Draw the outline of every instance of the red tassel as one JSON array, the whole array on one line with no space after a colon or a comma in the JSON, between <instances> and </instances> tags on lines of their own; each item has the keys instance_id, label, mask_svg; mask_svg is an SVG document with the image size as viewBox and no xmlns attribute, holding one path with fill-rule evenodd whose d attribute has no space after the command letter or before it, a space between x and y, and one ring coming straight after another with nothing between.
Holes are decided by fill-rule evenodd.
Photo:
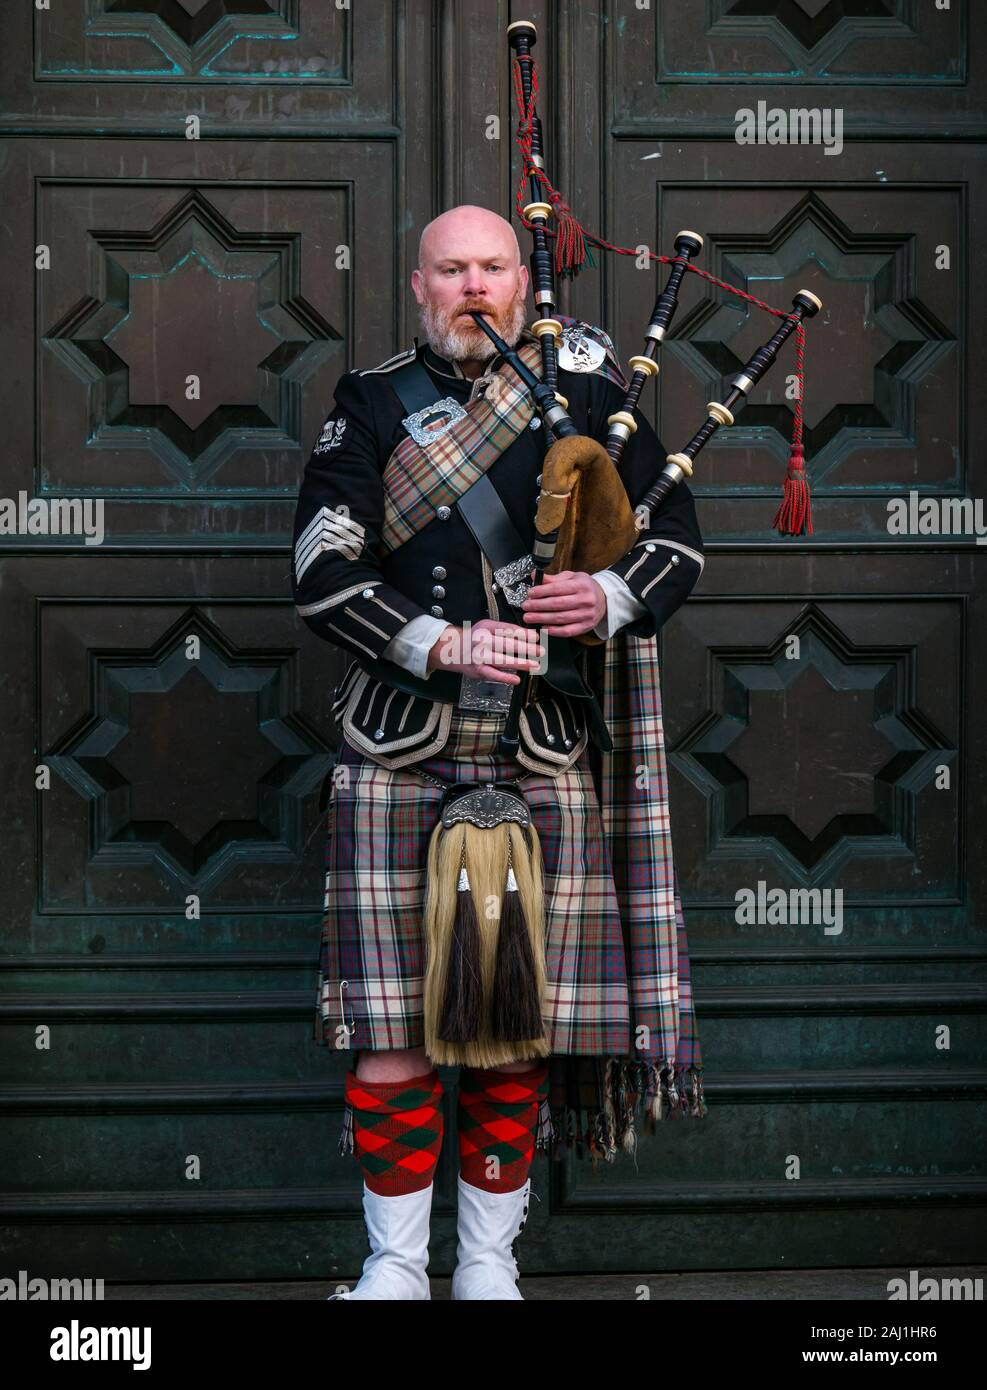
<instances>
[{"instance_id":1,"label":"red tassel","mask_svg":"<svg viewBox=\"0 0 987 1390\"><path fill-rule=\"evenodd\" d=\"M516 106L518 114L517 140L523 167L518 189L517 203L519 216L530 231L532 224L523 218L522 203L526 187L532 177L540 184L543 198L552 205L555 222L555 267L558 276L572 279L586 266L596 266L583 227L569 205L552 185L544 171L534 164L531 156L532 144L532 128L538 93L538 69L534 61L530 62L530 100L525 104L521 62L515 58L512 65Z\"/></svg>"},{"instance_id":2,"label":"red tassel","mask_svg":"<svg viewBox=\"0 0 987 1390\"><path fill-rule=\"evenodd\" d=\"M549 198L553 206L556 220L556 245L555 264L557 273L562 277L573 278L588 265L593 267L594 261L585 239L584 229L566 202L556 193L550 193Z\"/></svg>"},{"instance_id":3,"label":"red tassel","mask_svg":"<svg viewBox=\"0 0 987 1390\"><path fill-rule=\"evenodd\" d=\"M779 506L772 525L781 534L799 535L813 532L810 507L810 491L804 464L804 454L800 444L792 444L784 488L783 499Z\"/></svg>"}]
</instances>

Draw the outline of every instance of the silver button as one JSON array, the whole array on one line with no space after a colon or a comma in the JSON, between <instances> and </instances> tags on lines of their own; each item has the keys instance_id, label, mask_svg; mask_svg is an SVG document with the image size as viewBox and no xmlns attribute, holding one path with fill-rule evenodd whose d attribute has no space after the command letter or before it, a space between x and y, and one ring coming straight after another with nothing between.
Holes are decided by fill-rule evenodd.
<instances>
[{"instance_id":1,"label":"silver button","mask_svg":"<svg viewBox=\"0 0 987 1390\"><path fill-rule=\"evenodd\" d=\"M564 738L564 744L566 748L571 748L572 744L572 740L569 738Z\"/></svg>"},{"instance_id":2,"label":"silver button","mask_svg":"<svg viewBox=\"0 0 987 1390\"><path fill-rule=\"evenodd\" d=\"M437 508L436 514L438 518L443 521L448 520L451 514L451 510L447 505L442 505Z\"/></svg>"},{"instance_id":3,"label":"silver button","mask_svg":"<svg viewBox=\"0 0 987 1390\"><path fill-rule=\"evenodd\" d=\"M446 578L447 574L447 570L442 565L433 566L432 577L440 580Z\"/></svg>"},{"instance_id":4,"label":"silver button","mask_svg":"<svg viewBox=\"0 0 987 1390\"><path fill-rule=\"evenodd\" d=\"M383 729L378 728L378 729L374 731L374 736L375 740L381 740L385 735Z\"/></svg>"},{"instance_id":5,"label":"silver button","mask_svg":"<svg viewBox=\"0 0 987 1390\"><path fill-rule=\"evenodd\" d=\"M362 590L362 598L368 599L373 597L373 589L369 587Z\"/></svg>"},{"instance_id":6,"label":"silver button","mask_svg":"<svg viewBox=\"0 0 987 1390\"><path fill-rule=\"evenodd\" d=\"M533 430L537 430L541 428L541 421L537 416L533 416L529 426Z\"/></svg>"},{"instance_id":7,"label":"silver button","mask_svg":"<svg viewBox=\"0 0 987 1390\"><path fill-rule=\"evenodd\" d=\"M442 607L438 605L433 605L430 610L431 614L436 617L440 617L444 616Z\"/></svg>"},{"instance_id":8,"label":"silver button","mask_svg":"<svg viewBox=\"0 0 987 1390\"><path fill-rule=\"evenodd\" d=\"M680 557L676 554L671 555L671 564L678 564L680 561Z\"/></svg>"},{"instance_id":9,"label":"silver button","mask_svg":"<svg viewBox=\"0 0 987 1390\"><path fill-rule=\"evenodd\" d=\"M536 484L541 485L543 476L540 472L535 479Z\"/></svg>"},{"instance_id":10,"label":"silver button","mask_svg":"<svg viewBox=\"0 0 987 1390\"><path fill-rule=\"evenodd\" d=\"M431 590L433 597L441 599L445 597L446 591L442 585L438 584L432 586L432 590Z\"/></svg>"},{"instance_id":11,"label":"silver button","mask_svg":"<svg viewBox=\"0 0 987 1390\"><path fill-rule=\"evenodd\" d=\"M551 734L546 734L546 741L553 745L556 740L555 736Z\"/></svg>"},{"instance_id":12,"label":"silver button","mask_svg":"<svg viewBox=\"0 0 987 1390\"><path fill-rule=\"evenodd\" d=\"M653 553L656 549L655 544L651 543L647 543L645 546L645 550L650 553Z\"/></svg>"},{"instance_id":13,"label":"silver button","mask_svg":"<svg viewBox=\"0 0 987 1390\"><path fill-rule=\"evenodd\" d=\"M491 591L496 592L499 586L496 581L491 581Z\"/></svg>"}]
</instances>

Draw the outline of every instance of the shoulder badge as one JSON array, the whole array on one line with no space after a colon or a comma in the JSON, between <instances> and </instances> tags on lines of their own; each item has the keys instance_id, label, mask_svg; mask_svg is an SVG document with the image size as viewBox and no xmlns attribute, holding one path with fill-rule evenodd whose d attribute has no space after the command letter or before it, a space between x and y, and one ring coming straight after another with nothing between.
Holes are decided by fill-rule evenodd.
<instances>
[{"instance_id":1,"label":"shoulder badge","mask_svg":"<svg viewBox=\"0 0 987 1390\"><path fill-rule=\"evenodd\" d=\"M325 424L318 440L314 448L314 453L318 455L326 452L341 445L347 424L345 416L336 420L328 419Z\"/></svg>"},{"instance_id":2,"label":"shoulder badge","mask_svg":"<svg viewBox=\"0 0 987 1390\"><path fill-rule=\"evenodd\" d=\"M573 372L590 372L598 370L606 356L606 351L602 344L587 335L584 325L578 324L564 330L558 347L558 363L560 368Z\"/></svg>"},{"instance_id":3,"label":"shoulder badge","mask_svg":"<svg viewBox=\"0 0 987 1390\"><path fill-rule=\"evenodd\" d=\"M575 373L598 372L623 389L627 390L627 382L620 365L613 342L605 331L591 324L560 314L554 315L563 326L563 332L559 341L558 362L560 369Z\"/></svg>"}]
</instances>

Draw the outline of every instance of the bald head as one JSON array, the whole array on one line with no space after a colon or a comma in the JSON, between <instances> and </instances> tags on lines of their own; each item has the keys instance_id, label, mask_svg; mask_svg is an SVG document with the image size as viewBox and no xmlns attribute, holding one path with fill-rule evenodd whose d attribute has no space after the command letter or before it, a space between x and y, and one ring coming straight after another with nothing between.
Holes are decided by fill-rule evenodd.
<instances>
[{"instance_id":1,"label":"bald head","mask_svg":"<svg viewBox=\"0 0 987 1390\"><path fill-rule=\"evenodd\" d=\"M520 266L520 249L516 234L510 222L488 209L475 205L460 205L441 214L426 225L421 235L419 246L418 265L420 270L426 271L432 263L445 256L454 256L483 249L485 253L500 254L516 269Z\"/></svg>"}]
</instances>

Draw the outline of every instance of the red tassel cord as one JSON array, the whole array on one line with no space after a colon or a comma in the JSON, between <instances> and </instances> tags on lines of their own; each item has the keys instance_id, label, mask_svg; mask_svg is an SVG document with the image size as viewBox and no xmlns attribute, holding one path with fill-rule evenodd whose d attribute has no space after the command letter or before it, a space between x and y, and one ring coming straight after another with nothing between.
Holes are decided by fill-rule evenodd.
<instances>
[{"instance_id":1,"label":"red tassel cord","mask_svg":"<svg viewBox=\"0 0 987 1390\"><path fill-rule=\"evenodd\" d=\"M595 241L584 229L569 205L551 183L545 173L534 164L531 157L532 143L532 123L537 104L538 72L535 63L531 63L531 97L529 105L525 106L520 62L516 58L512 65L516 107L518 114L517 142L522 158L522 171L516 195L517 212L520 220L530 231L532 224L523 217L523 209L526 204L525 187L532 176L541 184L544 201L551 205L556 225L547 229L549 235L555 237L555 270L560 277L573 278L586 266L595 267L595 262L587 243L588 239Z\"/></svg>"},{"instance_id":2,"label":"red tassel cord","mask_svg":"<svg viewBox=\"0 0 987 1390\"><path fill-rule=\"evenodd\" d=\"M800 535L813 533L810 505L810 492L805 466L803 446L803 407L805 338L804 325L800 323L796 331L796 363L797 395L794 414L793 436L782 501L772 523L773 528L784 534Z\"/></svg>"}]
</instances>

